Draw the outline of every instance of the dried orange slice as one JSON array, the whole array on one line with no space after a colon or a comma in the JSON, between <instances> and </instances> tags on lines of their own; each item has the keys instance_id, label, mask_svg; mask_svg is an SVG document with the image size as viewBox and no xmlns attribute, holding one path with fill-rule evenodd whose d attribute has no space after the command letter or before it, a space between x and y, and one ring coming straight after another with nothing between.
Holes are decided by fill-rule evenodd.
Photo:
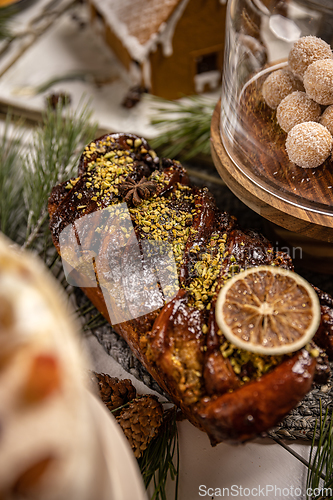
<instances>
[{"instance_id":1,"label":"dried orange slice","mask_svg":"<svg viewBox=\"0 0 333 500\"><path fill-rule=\"evenodd\" d=\"M299 275L291 271L272 266L258 266L244 271L227 281L221 290L217 300L215 312L218 325L222 332L229 341L237 347L261 354L277 355L296 351L308 343L318 329L321 315L319 301L317 295L309 283Z\"/></svg>"}]
</instances>

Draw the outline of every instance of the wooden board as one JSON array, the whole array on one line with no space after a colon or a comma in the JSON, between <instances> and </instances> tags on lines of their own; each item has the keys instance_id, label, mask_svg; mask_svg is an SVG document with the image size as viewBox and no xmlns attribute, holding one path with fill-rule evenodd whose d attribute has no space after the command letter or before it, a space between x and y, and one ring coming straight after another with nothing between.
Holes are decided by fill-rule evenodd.
<instances>
[{"instance_id":1,"label":"wooden board","mask_svg":"<svg viewBox=\"0 0 333 500\"><path fill-rule=\"evenodd\" d=\"M303 169L290 163L283 146L286 134L276 126L267 128L267 120L272 120L272 111L265 111L256 124L255 116L262 111L262 103L253 107L251 114L245 117L263 138L263 147L259 149L251 145L250 139L246 145L252 156L246 165L242 164L240 169L230 158L223 145L220 134L220 101L216 106L213 116L211 126L211 150L214 163L221 177L236 196L253 210L272 222L288 230L313 238L333 243L333 196L332 189L328 187L333 185L333 167L331 159L316 169ZM242 149L246 137L238 143ZM236 151L237 157L241 157L242 151Z\"/></svg>"}]
</instances>

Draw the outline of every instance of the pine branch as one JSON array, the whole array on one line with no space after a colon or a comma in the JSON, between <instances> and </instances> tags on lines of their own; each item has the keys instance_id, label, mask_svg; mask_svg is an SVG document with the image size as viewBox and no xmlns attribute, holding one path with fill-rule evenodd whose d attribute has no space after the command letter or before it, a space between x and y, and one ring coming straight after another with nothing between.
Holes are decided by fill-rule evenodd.
<instances>
[{"instance_id":1,"label":"pine branch","mask_svg":"<svg viewBox=\"0 0 333 500\"><path fill-rule=\"evenodd\" d=\"M12 15L16 13L16 11L15 7L10 8L6 8L2 7L1 9L0 7L0 40L12 38L11 32L10 29L10 19Z\"/></svg>"},{"instance_id":2,"label":"pine branch","mask_svg":"<svg viewBox=\"0 0 333 500\"><path fill-rule=\"evenodd\" d=\"M306 483L307 493L306 500L321 500L325 499L329 500L333 500L333 494L329 494L329 492L333 492L333 412L329 418L328 408L323 416L322 406L320 400L320 412L319 435L318 439L316 442L317 421L316 423L310 452L310 456ZM309 496L308 492L310 488L312 492L316 491L320 493ZM317 450L314 449L317 444Z\"/></svg>"},{"instance_id":3,"label":"pine branch","mask_svg":"<svg viewBox=\"0 0 333 500\"><path fill-rule=\"evenodd\" d=\"M33 242L38 236L38 235L47 219L48 215L46 208L44 207L41 211L41 212L40 216L33 229L29 235L30 222L28 223L27 230L27 238L22 247L23 250L30 247ZM33 213L34 212L30 212L28 220L31 221Z\"/></svg>"},{"instance_id":4,"label":"pine branch","mask_svg":"<svg viewBox=\"0 0 333 500\"><path fill-rule=\"evenodd\" d=\"M166 100L149 97L159 104L156 109L157 115L151 119L151 124L161 131L159 136L150 140L151 146L158 151L160 155L170 158L178 158L184 161L199 155L210 156L210 127L212 115L216 104L214 100L201 96L192 96L183 101L177 101L171 102Z\"/></svg>"},{"instance_id":5,"label":"pine branch","mask_svg":"<svg viewBox=\"0 0 333 500\"><path fill-rule=\"evenodd\" d=\"M25 208L22 204L23 178L20 162L20 158L22 149L22 133L18 127L14 127L13 133L9 131L10 127L11 118L8 114L3 135L0 141L0 230L10 238L21 244L24 237L24 229L27 219Z\"/></svg>"},{"instance_id":6,"label":"pine branch","mask_svg":"<svg viewBox=\"0 0 333 500\"><path fill-rule=\"evenodd\" d=\"M11 122L11 115L7 116L4 132L0 142L0 230L9 237L24 248L36 248L46 256L50 245L50 233L48 227L47 201L52 189L57 184L73 176L77 166L78 159L85 144L93 140L98 126L90 123L91 113L87 104L82 104L77 111L72 112L68 111L64 112L63 106L59 104L54 111L50 106L44 114L42 124L34 131L32 143L30 147L23 144L23 133L21 125L13 126L14 131L10 132ZM51 263L54 258L53 253L50 258Z\"/></svg>"},{"instance_id":7,"label":"pine branch","mask_svg":"<svg viewBox=\"0 0 333 500\"><path fill-rule=\"evenodd\" d=\"M178 409L174 407L165 412L164 422L158 435L149 444L142 457L138 459L139 466L141 471L146 489L153 480L154 488L154 492L150 500L167 500L166 493L166 484L168 477L175 481L175 493L174 500L178 499L179 462L179 445L177 427L177 419ZM174 463L176 460L176 466Z\"/></svg>"},{"instance_id":8,"label":"pine branch","mask_svg":"<svg viewBox=\"0 0 333 500\"><path fill-rule=\"evenodd\" d=\"M29 215L27 223L27 230L24 248L31 247L36 239L40 230L44 231L47 214L47 201L53 187L74 175L78 160L84 145L92 140L96 134L97 125L90 123L91 113L87 105L82 105L80 109L74 113L69 111L64 112L64 109L60 102L55 111L49 106L43 117L43 122L35 131L32 146L22 160L24 183L23 195L26 211Z\"/></svg>"}]
</instances>

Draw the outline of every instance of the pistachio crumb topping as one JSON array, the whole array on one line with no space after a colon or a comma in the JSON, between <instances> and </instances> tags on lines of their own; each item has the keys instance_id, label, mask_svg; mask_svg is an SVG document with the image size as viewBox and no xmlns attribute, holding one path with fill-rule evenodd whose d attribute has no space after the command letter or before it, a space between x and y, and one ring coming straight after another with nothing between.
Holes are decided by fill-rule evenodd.
<instances>
[{"instance_id":1,"label":"pistachio crumb topping","mask_svg":"<svg viewBox=\"0 0 333 500\"><path fill-rule=\"evenodd\" d=\"M311 343L310 343L306 345L305 348L309 353L312 357L316 358L319 357L320 353L319 349Z\"/></svg>"},{"instance_id":2,"label":"pistachio crumb topping","mask_svg":"<svg viewBox=\"0 0 333 500\"><path fill-rule=\"evenodd\" d=\"M87 170L85 174L86 180L85 185L87 189L95 190L93 198L104 200L114 195L118 196L118 189L115 185L122 183L125 179L133 170L133 159L131 156L133 149L125 150L115 149L109 150L113 148L114 138L109 136L99 143L98 148L94 142L85 148L84 157L88 160L87 165ZM132 139L128 139L127 143L131 146Z\"/></svg>"},{"instance_id":3,"label":"pistachio crumb topping","mask_svg":"<svg viewBox=\"0 0 333 500\"><path fill-rule=\"evenodd\" d=\"M195 197L191 187L178 183L171 193L164 195L154 194L148 199L143 199L138 206L128 207L135 229L142 239L147 239L169 243L171 248L169 256L175 259L178 274L184 262L184 254L187 243L196 237L198 230L192 227L194 218L200 210L201 204L195 204ZM208 242L195 241L189 249L188 278L184 287L189 293L189 306L202 310L204 319L201 329L204 336L209 332L208 314L212 307L212 299L223 285L232 275L242 271L234 255L229 255L227 249L227 233L222 234L217 230L212 232ZM85 148L84 155L87 160L84 187L91 192L91 200L95 201L99 209L103 208L103 204L107 199L110 206L118 203L122 190L121 186L135 169L133 168L134 149L139 150L141 154L147 153L140 139L126 139L129 150L118 150L113 137L107 137L97 145L93 142ZM228 358L233 369L242 384L262 376L283 360L283 356L273 356L261 355L240 349L224 339L222 332L218 329L217 334L221 340L220 350L224 358ZM168 185L171 177L156 169L146 180L156 182L160 188ZM315 357L319 356L319 350L309 345L309 353ZM72 189L80 178L69 181L65 188ZM224 261L228 258L230 265L221 277ZM131 231L122 227L125 237L129 238ZM108 231L107 227L97 227L95 232ZM151 157L156 158L155 151L149 150ZM208 349L204 344L201 348L204 353ZM170 274L173 270L171 266L166 269ZM78 199L82 199L82 193L76 194ZM77 209L83 209L87 205L81 205ZM239 244L244 247L244 241Z\"/></svg>"},{"instance_id":4,"label":"pistachio crumb topping","mask_svg":"<svg viewBox=\"0 0 333 500\"><path fill-rule=\"evenodd\" d=\"M223 340L220 350L224 358L228 358L235 373L239 377L242 384L254 379L257 379L269 371L275 366L281 363L284 356L281 355L277 356L262 355L241 349L237 348L236 346L225 340Z\"/></svg>"},{"instance_id":5,"label":"pistachio crumb topping","mask_svg":"<svg viewBox=\"0 0 333 500\"><path fill-rule=\"evenodd\" d=\"M77 178L69 180L65 187L65 189L72 189L76 185L80 178L81 177L77 177Z\"/></svg>"},{"instance_id":6,"label":"pistachio crumb topping","mask_svg":"<svg viewBox=\"0 0 333 500\"><path fill-rule=\"evenodd\" d=\"M192 223L193 215L189 213L189 208L193 207L194 198L188 186L181 186L178 184L177 188L171 196L159 196L149 200L145 200L137 207L129 209L135 223L143 239L152 239L156 241L164 241L170 243L178 270L183 260L183 256L187 240L190 233L189 225ZM178 193L183 192L188 193L187 199L179 203L175 203L179 198ZM149 178L158 181L164 182L163 177L155 174Z\"/></svg>"},{"instance_id":7,"label":"pistachio crumb topping","mask_svg":"<svg viewBox=\"0 0 333 500\"><path fill-rule=\"evenodd\" d=\"M186 288L191 294L190 304L199 309L205 309L210 310L212 297L217 293L217 278L220 276L221 268L224 258L223 252L224 253L227 234L225 234L221 237L219 233L214 231L211 235L210 240L205 250L202 253L199 244L192 247L191 252L196 254L195 262L191 268L189 273L192 278L187 287Z\"/></svg>"}]
</instances>

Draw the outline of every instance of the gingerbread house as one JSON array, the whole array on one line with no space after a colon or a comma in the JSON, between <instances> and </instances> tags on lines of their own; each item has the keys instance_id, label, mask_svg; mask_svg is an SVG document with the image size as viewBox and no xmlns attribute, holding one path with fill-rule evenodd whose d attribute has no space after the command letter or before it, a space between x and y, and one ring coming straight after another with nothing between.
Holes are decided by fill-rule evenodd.
<instances>
[{"instance_id":1,"label":"gingerbread house","mask_svg":"<svg viewBox=\"0 0 333 500\"><path fill-rule=\"evenodd\" d=\"M218 88L220 84L224 49L224 34L226 7L226 0L89 0L92 21L100 23L107 43L125 68L135 84L139 83L146 87L152 94L169 99L173 99Z\"/></svg>"}]
</instances>

